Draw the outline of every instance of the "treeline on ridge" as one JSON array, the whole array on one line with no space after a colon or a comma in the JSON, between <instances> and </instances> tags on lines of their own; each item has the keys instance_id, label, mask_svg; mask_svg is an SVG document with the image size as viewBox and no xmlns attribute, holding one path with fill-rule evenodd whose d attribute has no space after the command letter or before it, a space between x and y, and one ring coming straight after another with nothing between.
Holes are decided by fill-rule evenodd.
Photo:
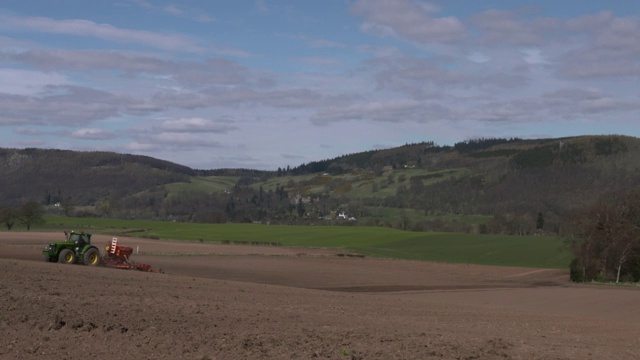
<instances>
[{"instance_id":1,"label":"treeline on ridge","mask_svg":"<svg viewBox=\"0 0 640 360\"><path fill-rule=\"evenodd\" d=\"M640 147L638 139L621 136L593 136L561 139L476 139L457 143L453 146L439 146L432 142L413 143L391 149L373 150L271 171L244 169L195 170L176 164L143 156L99 152L29 149L0 149L0 185L6 190L1 193L0 206L17 207L28 201L36 201L45 206L60 204L68 214L128 218L206 222L228 222L315 223L320 220L334 219L341 211L357 220L340 224L387 226L409 230L470 231L511 234L562 233L564 224L578 211L592 204L606 192L633 189L640 179ZM204 193L195 189L177 192L168 190L167 185L178 183L189 184L194 177L230 177L235 182L222 191ZM480 224L472 224L442 220L450 215L485 215L494 220ZM382 215L378 209L395 209L392 216ZM544 219L543 227L538 220L541 214Z\"/></svg>"}]
</instances>

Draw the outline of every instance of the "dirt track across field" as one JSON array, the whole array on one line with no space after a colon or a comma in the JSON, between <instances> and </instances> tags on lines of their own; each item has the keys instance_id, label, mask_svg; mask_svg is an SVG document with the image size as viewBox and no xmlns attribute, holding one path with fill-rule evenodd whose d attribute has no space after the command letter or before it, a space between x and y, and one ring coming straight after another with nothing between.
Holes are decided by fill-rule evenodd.
<instances>
[{"instance_id":1,"label":"dirt track across field","mask_svg":"<svg viewBox=\"0 0 640 360\"><path fill-rule=\"evenodd\" d=\"M119 237L119 243L137 249L132 260L153 265L154 273L43 262L40 250L50 241L63 240L63 233L0 232L0 359L415 359L640 359L640 289L569 284L567 270L496 267L363 258L331 250L173 242ZM95 234L92 242L102 249L112 238Z\"/></svg>"}]
</instances>

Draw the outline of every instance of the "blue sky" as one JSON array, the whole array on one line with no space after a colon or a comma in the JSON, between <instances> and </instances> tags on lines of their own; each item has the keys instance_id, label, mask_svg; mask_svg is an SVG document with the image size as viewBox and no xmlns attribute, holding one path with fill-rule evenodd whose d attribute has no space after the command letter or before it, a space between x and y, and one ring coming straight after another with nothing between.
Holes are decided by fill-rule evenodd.
<instances>
[{"instance_id":1,"label":"blue sky","mask_svg":"<svg viewBox=\"0 0 640 360\"><path fill-rule=\"evenodd\" d=\"M111 151L147 155L200 169L245 168L272 170L351 153L429 140L441 145L482 137L556 137L595 134L617 134L640 136L640 1L433 1L401 0L243 1L61 0L57 1L1 0L0 5L0 147L26 147Z\"/></svg>"}]
</instances>

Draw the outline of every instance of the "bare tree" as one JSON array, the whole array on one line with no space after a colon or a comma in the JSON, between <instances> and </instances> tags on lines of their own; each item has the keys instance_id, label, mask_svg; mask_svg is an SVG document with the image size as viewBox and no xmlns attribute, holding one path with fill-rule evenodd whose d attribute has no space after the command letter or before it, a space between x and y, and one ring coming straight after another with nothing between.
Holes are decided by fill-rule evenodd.
<instances>
[{"instance_id":1,"label":"bare tree","mask_svg":"<svg viewBox=\"0 0 640 360\"><path fill-rule=\"evenodd\" d=\"M595 262L599 268L599 273L605 278L615 274L615 282L619 283L623 267L633 258L639 256L640 244L640 193L633 193L623 197L614 198L608 201L602 201L590 208L581 218L578 223L577 238L573 243L573 251L581 266L586 280L593 275L588 273L588 269L593 269Z\"/></svg>"},{"instance_id":2,"label":"bare tree","mask_svg":"<svg viewBox=\"0 0 640 360\"><path fill-rule=\"evenodd\" d=\"M35 202L26 202L20 210L19 220L27 227L27 230L30 230L31 226L34 225L41 224L45 222L42 212L42 208L40 204Z\"/></svg>"},{"instance_id":3,"label":"bare tree","mask_svg":"<svg viewBox=\"0 0 640 360\"><path fill-rule=\"evenodd\" d=\"M72 203L71 198L69 195L68 197L64 198L61 203L61 206L64 212L65 216L69 216L72 211L73 211L74 207Z\"/></svg>"},{"instance_id":4,"label":"bare tree","mask_svg":"<svg viewBox=\"0 0 640 360\"><path fill-rule=\"evenodd\" d=\"M11 208L1 208L0 211L0 223L4 223L8 230L10 231L18 218L18 210Z\"/></svg>"}]
</instances>

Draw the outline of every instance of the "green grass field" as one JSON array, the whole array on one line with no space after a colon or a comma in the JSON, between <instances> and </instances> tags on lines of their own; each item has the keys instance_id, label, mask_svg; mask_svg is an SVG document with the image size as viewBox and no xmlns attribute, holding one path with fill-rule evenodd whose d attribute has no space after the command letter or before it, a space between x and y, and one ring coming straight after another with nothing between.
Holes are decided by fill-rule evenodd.
<instances>
[{"instance_id":1,"label":"green grass field","mask_svg":"<svg viewBox=\"0 0 640 360\"><path fill-rule=\"evenodd\" d=\"M71 229L105 234L134 236L164 239L207 242L240 241L266 243L276 243L286 246L336 248L371 256L428 261L545 268L567 268L571 258L570 251L563 247L563 241L560 237L488 235L420 232L410 232L381 227L327 226L293 226L246 224L191 224L187 223L64 217L58 216L48 216L46 224L35 230L61 230Z\"/></svg>"},{"instance_id":2,"label":"green grass field","mask_svg":"<svg viewBox=\"0 0 640 360\"><path fill-rule=\"evenodd\" d=\"M218 176L212 176L208 177L192 177L190 183L174 183L165 185L165 187L171 196L176 196L185 193L218 193L232 188L238 182L238 177Z\"/></svg>"}]
</instances>

